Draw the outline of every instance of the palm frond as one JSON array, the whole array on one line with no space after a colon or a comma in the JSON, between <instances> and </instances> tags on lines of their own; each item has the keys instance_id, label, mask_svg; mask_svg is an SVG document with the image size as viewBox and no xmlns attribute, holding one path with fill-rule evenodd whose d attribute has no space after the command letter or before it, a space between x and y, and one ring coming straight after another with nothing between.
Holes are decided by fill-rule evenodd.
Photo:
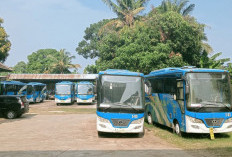
<instances>
[{"instance_id":1,"label":"palm frond","mask_svg":"<svg viewBox=\"0 0 232 157\"><path fill-rule=\"evenodd\" d=\"M132 15L135 16L145 9L144 7L139 7L141 8L138 8L132 11Z\"/></svg>"},{"instance_id":2,"label":"palm frond","mask_svg":"<svg viewBox=\"0 0 232 157\"><path fill-rule=\"evenodd\" d=\"M195 4L191 4L185 9L184 9L182 14L183 16L187 16L188 14L194 10L195 6Z\"/></svg>"}]
</instances>

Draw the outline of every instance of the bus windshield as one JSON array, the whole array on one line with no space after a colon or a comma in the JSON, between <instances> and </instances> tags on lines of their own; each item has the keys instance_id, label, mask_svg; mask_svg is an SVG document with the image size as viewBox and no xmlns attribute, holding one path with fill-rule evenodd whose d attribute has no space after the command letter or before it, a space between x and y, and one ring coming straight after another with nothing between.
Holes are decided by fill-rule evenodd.
<instances>
[{"instance_id":1,"label":"bus windshield","mask_svg":"<svg viewBox=\"0 0 232 157\"><path fill-rule=\"evenodd\" d=\"M108 105L108 106L113 108L122 107L126 107L141 108L143 107L141 97L142 99L142 81L141 77L125 76L116 76L108 75L104 75L102 76L101 87L101 104L100 106Z\"/></svg>"},{"instance_id":2,"label":"bus windshield","mask_svg":"<svg viewBox=\"0 0 232 157\"><path fill-rule=\"evenodd\" d=\"M92 95L93 93L93 86L90 84L78 84L78 94L81 95Z\"/></svg>"},{"instance_id":3,"label":"bus windshield","mask_svg":"<svg viewBox=\"0 0 232 157\"><path fill-rule=\"evenodd\" d=\"M56 94L59 95L64 95L71 94L71 86L69 85L56 85Z\"/></svg>"},{"instance_id":4,"label":"bus windshield","mask_svg":"<svg viewBox=\"0 0 232 157\"><path fill-rule=\"evenodd\" d=\"M207 108L211 108L208 110L209 112L222 111L222 107L225 111L231 110L232 106L231 105L231 92L230 88L229 75L226 73L188 73L187 75L189 82L190 87L190 91L188 107L191 108L196 108L196 110L200 112L201 110L207 112Z\"/></svg>"}]
</instances>

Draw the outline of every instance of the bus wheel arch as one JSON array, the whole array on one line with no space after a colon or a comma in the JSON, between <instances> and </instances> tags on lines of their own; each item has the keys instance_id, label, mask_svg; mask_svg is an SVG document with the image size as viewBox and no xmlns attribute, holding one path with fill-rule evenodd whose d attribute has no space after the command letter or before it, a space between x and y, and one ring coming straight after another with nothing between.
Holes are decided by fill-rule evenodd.
<instances>
[{"instance_id":1,"label":"bus wheel arch","mask_svg":"<svg viewBox=\"0 0 232 157\"><path fill-rule=\"evenodd\" d=\"M179 136L181 137L182 136L182 132L181 132L179 123L177 119L174 119L173 122L173 127L172 125L173 131L173 133L175 133Z\"/></svg>"}]
</instances>

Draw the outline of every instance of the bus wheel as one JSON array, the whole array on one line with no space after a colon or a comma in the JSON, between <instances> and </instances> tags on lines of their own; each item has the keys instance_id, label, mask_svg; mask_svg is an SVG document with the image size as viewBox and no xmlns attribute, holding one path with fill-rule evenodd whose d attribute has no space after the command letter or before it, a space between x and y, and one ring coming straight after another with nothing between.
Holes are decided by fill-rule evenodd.
<instances>
[{"instance_id":1,"label":"bus wheel","mask_svg":"<svg viewBox=\"0 0 232 157\"><path fill-rule=\"evenodd\" d=\"M145 133L145 129L143 129L143 132L137 134L137 137L140 138L144 137Z\"/></svg>"},{"instance_id":2,"label":"bus wheel","mask_svg":"<svg viewBox=\"0 0 232 157\"><path fill-rule=\"evenodd\" d=\"M11 119L13 119L17 116L15 111L9 110L11 111L7 111L6 114L5 112L6 118Z\"/></svg>"},{"instance_id":3,"label":"bus wheel","mask_svg":"<svg viewBox=\"0 0 232 157\"><path fill-rule=\"evenodd\" d=\"M55 105L60 106L60 104L58 103Z\"/></svg>"},{"instance_id":4,"label":"bus wheel","mask_svg":"<svg viewBox=\"0 0 232 157\"><path fill-rule=\"evenodd\" d=\"M99 131L98 132L98 137L103 137L104 133Z\"/></svg>"},{"instance_id":5,"label":"bus wheel","mask_svg":"<svg viewBox=\"0 0 232 157\"><path fill-rule=\"evenodd\" d=\"M153 121L152 116L149 112L147 115L147 118L148 124L153 125Z\"/></svg>"},{"instance_id":6,"label":"bus wheel","mask_svg":"<svg viewBox=\"0 0 232 157\"><path fill-rule=\"evenodd\" d=\"M174 123L174 127L173 130L174 128L173 132L177 134L177 135L181 137L182 135L180 128L180 126L178 122L177 121Z\"/></svg>"}]
</instances>

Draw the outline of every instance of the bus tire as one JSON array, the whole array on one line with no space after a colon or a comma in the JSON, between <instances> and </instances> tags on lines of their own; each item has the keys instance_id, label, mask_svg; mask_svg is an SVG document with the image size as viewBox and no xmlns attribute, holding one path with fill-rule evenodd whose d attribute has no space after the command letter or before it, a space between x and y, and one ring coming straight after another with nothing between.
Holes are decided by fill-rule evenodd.
<instances>
[{"instance_id":1,"label":"bus tire","mask_svg":"<svg viewBox=\"0 0 232 157\"><path fill-rule=\"evenodd\" d=\"M98 137L103 137L104 133L99 131L98 132Z\"/></svg>"},{"instance_id":2,"label":"bus tire","mask_svg":"<svg viewBox=\"0 0 232 157\"><path fill-rule=\"evenodd\" d=\"M139 138L143 138L145 134L145 129L143 129L143 132L137 134L138 139Z\"/></svg>"},{"instance_id":3,"label":"bus tire","mask_svg":"<svg viewBox=\"0 0 232 157\"><path fill-rule=\"evenodd\" d=\"M17 115L15 111L11 110L7 111L6 111L5 115L7 119L12 119L16 118Z\"/></svg>"},{"instance_id":4,"label":"bus tire","mask_svg":"<svg viewBox=\"0 0 232 157\"><path fill-rule=\"evenodd\" d=\"M178 121L175 121L174 123L173 132L177 134L177 135L181 137L182 135L182 133L180 129L180 125L179 125Z\"/></svg>"},{"instance_id":5,"label":"bus tire","mask_svg":"<svg viewBox=\"0 0 232 157\"><path fill-rule=\"evenodd\" d=\"M58 103L55 105L60 106L60 104Z\"/></svg>"},{"instance_id":6,"label":"bus tire","mask_svg":"<svg viewBox=\"0 0 232 157\"><path fill-rule=\"evenodd\" d=\"M147 115L147 120L148 124L153 125L153 122L152 115L153 114L149 113Z\"/></svg>"}]
</instances>

